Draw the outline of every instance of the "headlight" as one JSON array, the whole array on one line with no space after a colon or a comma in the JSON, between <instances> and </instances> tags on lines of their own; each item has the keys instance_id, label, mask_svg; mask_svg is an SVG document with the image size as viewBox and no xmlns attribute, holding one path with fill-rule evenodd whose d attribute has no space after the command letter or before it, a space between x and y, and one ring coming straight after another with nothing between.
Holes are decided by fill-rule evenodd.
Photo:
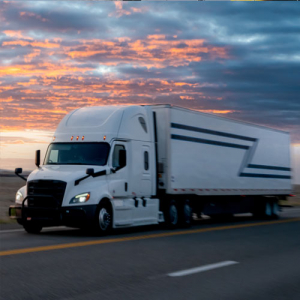
<instances>
[{"instance_id":1,"label":"headlight","mask_svg":"<svg viewBox=\"0 0 300 300\"><path fill-rule=\"evenodd\" d=\"M78 195L77 195L71 199L69 203L71 204L74 203L81 203L86 202L88 201L90 197L90 193L83 193Z\"/></svg>"},{"instance_id":2,"label":"headlight","mask_svg":"<svg viewBox=\"0 0 300 300\"><path fill-rule=\"evenodd\" d=\"M16 194L15 201L16 203L21 204L22 204L22 202L24 198L21 192L19 190Z\"/></svg>"}]
</instances>

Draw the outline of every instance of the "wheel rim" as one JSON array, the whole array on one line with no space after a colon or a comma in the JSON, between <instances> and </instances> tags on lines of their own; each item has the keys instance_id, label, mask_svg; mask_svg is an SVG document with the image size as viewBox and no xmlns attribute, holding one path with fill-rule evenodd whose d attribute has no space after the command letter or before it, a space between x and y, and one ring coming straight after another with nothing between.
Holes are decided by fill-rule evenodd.
<instances>
[{"instance_id":1,"label":"wheel rim","mask_svg":"<svg viewBox=\"0 0 300 300\"><path fill-rule=\"evenodd\" d=\"M266 202L265 209L265 215L270 216L272 215L272 208L270 202Z\"/></svg>"},{"instance_id":2,"label":"wheel rim","mask_svg":"<svg viewBox=\"0 0 300 300\"><path fill-rule=\"evenodd\" d=\"M170 222L172 225L176 225L178 221L178 215L177 208L173 203L170 207L169 211L170 215Z\"/></svg>"},{"instance_id":3,"label":"wheel rim","mask_svg":"<svg viewBox=\"0 0 300 300\"><path fill-rule=\"evenodd\" d=\"M99 225L102 231L106 231L109 227L110 226L111 218L110 214L107 212L106 208L101 208L99 214Z\"/></svg>"},{"instance_id":4,"label":"wheel rim","mask_svg":"<svg viewBox=\"0 0 300 300\"><path fill-rule=\"evenodd\" d=\"M191 224L191 218L192 210L189 204L186 203L184 206L184 217L185 223L189 224L190 222Z\"/></svg>"},{"instance_id":5,"label":"wheel rim","mask_svg":"<svg viewBox=\"0 0 300 300\"><path fill-rule=\"evenodd\" d=\"M273 215L278 216L279 210L278 204L276 201L273 205Z\"/></svg>"}]
</instances>

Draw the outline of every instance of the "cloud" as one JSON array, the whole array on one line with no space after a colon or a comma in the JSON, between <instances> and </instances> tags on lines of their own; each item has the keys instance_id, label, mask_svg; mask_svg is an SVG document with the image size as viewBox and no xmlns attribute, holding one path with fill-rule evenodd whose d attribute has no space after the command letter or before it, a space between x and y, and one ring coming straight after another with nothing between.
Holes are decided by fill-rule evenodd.
<instances>
[{"instance_id":1,"label":"cloud","mask_svg":"<svg viewBox=\"0 0 300 300\"><path fill-rule=\"evenodd\" d=\"M207 3L201 6L192 2L155 3L95 2L63 2L58 6L52 1L2 3L0 10L1 29L0 36L0 93L2 121L2 130L23 128L53 130L66 113L78 107L96 105L169 103L206 112L221 114L237 119L290 131L294 142L300 142L300 111L299 96L300 67L299 36L300 26L299 17L300 9L290 3L275 3L271 6L262 2L260 7L243 3L221 3L217 6Z\"/></svg>"}]
</instances>

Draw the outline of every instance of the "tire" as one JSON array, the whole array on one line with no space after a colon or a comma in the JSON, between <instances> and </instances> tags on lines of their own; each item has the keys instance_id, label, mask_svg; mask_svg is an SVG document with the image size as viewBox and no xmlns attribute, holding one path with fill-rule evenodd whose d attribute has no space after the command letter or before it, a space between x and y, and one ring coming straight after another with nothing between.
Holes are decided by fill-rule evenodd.
<instances>
[{"instance_id":1,"label":"tire","mask_svg":"<svg viewBox=\"0 0 300 300\"><path fill-rule=\"evenodd\" d=\"M100 203L100 204L97 210L95 218L95 223L94 228L97 234L104 235L108 234L111 231L112 227L112 211L111 207L109 203Z\"/></svg>"},{"instance_id":2,"label":"tire","mask_svg":"<svg viewBox=\"0 0 300 300\"><path fill-rule=\"evenodd\" d=\"M275 219L279 219L279 208L278 201L277 199L273 202L272 211L272 218Z\"/></svg>"},{"instance_id":3,"label":"tire","mask_svg":"<svg viewBox=\"0 0 300 300\"><path fill-rule=\"evenodd\" d=\"M40 233L41 229L42 231L42 226L40 224L34 223L25 223L23 226L26 232L30 233L31 234L36 234Z\"/></svg>"},{"instance_id":4,"label":"tire","mask_svg":"<svg viewBox=\"0 0 300 300\"><path fill-rule=\"evenodd\" d=\"M179 216L178 207L176 201L172 200L169 204L167 208L166 215L167 226L171 229L173 229L177 227L179 223Z\"/></svg>"},{"instance_id":5,"label":"tire","mask_svg":"<svg viewBox=\"0 0 300 300\"><path fill-rule=\"evenodd\" d=\"M181 226L185 227L186 228L190 227L192 224L192 217L193 213L192 208L190 204L190 202L187 198L187 200L185 200L181 208L180 217L180 222Z\"/></svg>"},{"instance_id":6,"label":"tire","mask_svg":"<svg viewBox=\"0 0 300 300\"><path fill-rule=\"evenodd\" d=\"M264 200L256 205L253 215L255 218L262 219L275 219L279 218L278 211L279 213L278 202L276 198L272 198L268 200Z\"/></svg>"}]
</instances>

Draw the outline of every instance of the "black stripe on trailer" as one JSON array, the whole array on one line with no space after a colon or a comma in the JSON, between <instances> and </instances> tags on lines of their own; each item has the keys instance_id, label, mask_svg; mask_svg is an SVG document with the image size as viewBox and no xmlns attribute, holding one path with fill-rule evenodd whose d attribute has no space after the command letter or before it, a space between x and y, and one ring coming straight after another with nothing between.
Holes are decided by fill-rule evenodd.
<instances>
[{"instance_id":1,"label":"black stripe on trailer","mask_svg":"<svg viewBox=\"0 0 300 300\"><path fill-rule=\"evenodd\" d=\"M179 135L172 134L171 137L173 139L187 141L199 143L206 144L214 145L219 146L235 148L244 149L246 150L250 148L250 146L241 145L237 144L223 142L210 140L198 138L191 137Z\"/></svg>"},{"instance_id":2,"label":"black stripe on trailer","mask_svg":"<svg viewBox=\"0 0 300 300\"><path fill-rule=\"evenodd\" d=\"M291 168L284 167L263 165L253 164L250 163L254 155L259 139L255 138L238 135L224 132L216 131L208 129L191 126L175 123L171 123L171 128L181 129L189 131L197 132L219 136L237 139L245 141L252 141L254 145L249 146L237 144L218 141L199 138L186 136L183 135L171 134L171 139L193 142L212 145L217 146L227 147L240 149L247 150L244 157L243 162L242 160L240 170L237 175L241 177L264 178L291 179L291 176L286 175L268 174L243 173L243 170L247 168L260 169L270 170L285 171L291 171Z\"/></svg>"},{"instance_id":3,"label":"black stripe on trailer","mask_svg":"<svg viewBox=\"0 0 300 300\"><path fill-rule=\"evenodd\" d=\"M197 132L214 135L226 137L236 139L248 141L252 141L253 142L257 140L256 138L249 137L233 134L217 131L207 129L191 126L175 123L171 123L171 127L174 128L180 129Z\"/></svg>"},{"instance_id":4,"label":"black stripe on trailer","mask_svg":"<svg viewBox=\"0 0 300 300\"><path fill-rule=\"evenodd\" d=\"M248 168L261 169L273 170L286 171L291 171L291 168L281 167L275 166L259 165L254 164L250 164L246 167Z\"/></svg>"},{"instance_id":5,"label":"black stripe on trailer","mask_svg":"<svg viewBox=\"0 0 300 300\"><path fill-rule=\"evenodd\" d=\"M291 179L291 176L285 175L280 175L266 174L262 174L246 173L241 173L240 176L243 177L261 178L270 178L287 179Z\"/></svg>"}]
</instances>

